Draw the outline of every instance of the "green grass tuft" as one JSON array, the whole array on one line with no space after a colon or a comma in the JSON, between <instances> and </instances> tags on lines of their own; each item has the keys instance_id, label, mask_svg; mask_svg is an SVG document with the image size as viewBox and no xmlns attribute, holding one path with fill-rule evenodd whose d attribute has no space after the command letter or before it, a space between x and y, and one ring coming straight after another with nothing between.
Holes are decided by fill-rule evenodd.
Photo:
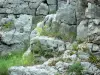
<instances>
[{"instance_id":1,"label":"green grass tuft","mask_svg":"<svg viewBox=\"0 0 100 75\"><path fill-rule=\"evenodd\" d=\"M21 53L15 53L7 56L0 57L0 75L8 75L8 68L12 67L12 66L26 66L31 64L32 66L33 60L32 59L30 59L30 55L29 58L26 59L24 60L22 60L22 56L24 52L21 52ZM30 61L26 63L26 61ZM30 62L31 61L31 62Z\"/></svg>"}]
</instances>

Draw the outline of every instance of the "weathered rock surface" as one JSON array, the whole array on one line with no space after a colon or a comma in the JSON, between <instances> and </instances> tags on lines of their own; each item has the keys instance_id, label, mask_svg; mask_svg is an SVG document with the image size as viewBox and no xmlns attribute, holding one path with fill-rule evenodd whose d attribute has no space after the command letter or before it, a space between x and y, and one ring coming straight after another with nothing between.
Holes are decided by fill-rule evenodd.
<instances>
[{"instance_id":1,"label":"weathered rock surface","mask_svg":"<svg viewBox=\"0 0 100 75\"><path fill-rule=\"evenodd\" d=\"M1 0L0 3L0 14L6 14L4 15L12 14L16 15L25 14L36 16L37 15L41 15L39 16L43 15L47 15L49 13L54 13L55 10L56 12L57 8L57 4L58 6L57 0L51 0L53 1L45 0L37 0L39 1L35 0L16 0L18 1L14 0ZM52 8L53 7L55 8ZM3 16L2 17L3 19Z\"/></svg>"},{"instance_id":2,"label":"weathered rock surface","mask_svg":"<svg viewBox=\"0 0 100 75\"><path fill-rule=\"evenodd\" d=\"M1 26L1 30L2 29L6 31L1 31L1 37L2 35L1 39L2 37L1 41L1 45L0 46L2 46L1 50L3 51L6 50L6 51L13 50L20 50L24 49L25 44L24 46L25 43L24 42L29 39L32 25L32 16L30 15L19 15L21 16L17 19L13 18L15 17L11 18L12 17L8 18L10 17L6 18L3 19L6 19L2 21L5 21L1 23L3 23L3 26ZM3 47L5 44L5 48ZM12 24L12 29L11 27Z\"/></svg>"},{"instance_id":3,"label":"weathered rock surface","mask_svg":"<svg viewBox=\"0 0 100 75\"><path fill-rule=\"evenodd\" d=\"M50 0L0 0L0 28L1 32L0 33L2 36L0 39L0 54L2 55L6 55L7 51L14 50L20 50L24 48L25 48L25 43L27 44L28 42L29 46L27 50L22 57L26 56L26 57L32 52L34 52L35 48L37 41L38 40L41 45L46 49L44 50L50 52L48 51L52 50L51 53L56 52L63 52L65 53L58 55L60 56L55 56L57 54L54 54L54 58L53 57L47 61L46 62L47 59L42 56L38 59L43 61L44 63L41 65L36 65L29 67L21 67L23 66L17 67L13 67L9 68L9 74L12 75L55 75L58 73L62 75L66 75L66 72L70 66L76 62L81 62L81 64L84 68L83 72L81 72L85 75L98 75L100 74L100 70L96 64L98 63L89 62L90 60L91 54L92 54L97 57L99 57L100 55L100 13L99 15L100 9L99 0ZM54 33L54 35L48 35L51 33L46 34L46 36L40 34L41 30L46 28L47 31ZM31 25L33 20L34 25ZM56 34L60 34L56 36L55 37ZM34 26L36 23L36 27ZM6 16L9 15L8 17ZM2 18L5 17L7 18ZM32 31L30 30L33 29Z\"/></svg>"},{"instance_id":4,"label":"weathered rock surface","mask_svg":"<svg viewBox=\"0 0 100 75\"><path fill-rule=\"evenodd\" d=\"M38 65L37 66L29 67L11 67L9 70L9 74L12 75L24 75L22 74L27 75L55 75L57 72L58 71L53 68L48 66Z\"/></svg>"}]
</instances>

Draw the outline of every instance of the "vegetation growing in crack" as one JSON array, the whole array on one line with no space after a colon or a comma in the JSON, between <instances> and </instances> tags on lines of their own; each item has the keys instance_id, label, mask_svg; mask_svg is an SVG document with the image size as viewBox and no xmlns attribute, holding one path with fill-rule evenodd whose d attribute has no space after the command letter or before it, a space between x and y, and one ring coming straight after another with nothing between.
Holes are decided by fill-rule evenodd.
<instances>
[{"instance_id":1,"label":"vegetation growing in crack","mask_svg":"<svg viewBox=\"0 0 100 75\"><path fill-rule=\"evenodd\" d=\"M35 58L42 57L42 56L47 59L50 58L59 56L63 53L61 52L55 51L48 46L50 45L42 45L39 40L36 40L34 41L35 45L34 43L32 52ZM40 61L36 59L35 63L43 63L41 62Z\"/></svg>"},{"instance_id":2,"label":"vegetation growing in crack","mask_svg":"<svg viewBox=\"0 0 100 75\"><path fill-rule=\"evenodd\" d=\"M72 42L73 40L74 38L75 40L76 34L75 32L71 32L67 33L67 35L61 33L58 29L57 27L56 30L52 31L54 30L49 30L51 29L47 26L49 25L45 25L43 28L39 27L36 28L37 31L40 36L45 36L54 37L60 39L64 41L67 41Z\"/></svg>"},{"instance_id":3,"label":"vegetation growing in crack","mask_svg":"<svg viewBox=\"0 0 100 75\"><path fill-rule=\"evenodd\" d=\"M88 60L90 60L88 61L94 64L100 69L100 58L99 58L92 54L90 54L90 56Z\"/></svg>"},{"instance_id":4,"label":"vegetation growing in crack","mask_svg":"<svg viewBox=\"0 0 100 75\"><path fill-rule=\"evenodd\" d=\"M4 24L2 28L5 29L7 29L12 28L13 24L13 22L8 22Z\"/></svg>"},{"instance_id":5,"label":"vegetation growing in crack","mask_svg":"<svg viewBox=\"0 0 100 75\"><path fill-rule=\"evenodd\" d=\"M84 68L83 67L80 62L77 62L73 63L70 67L69 65L68 73L71 75L83 75L82 72Z\"/></svg>"}]
</instances>

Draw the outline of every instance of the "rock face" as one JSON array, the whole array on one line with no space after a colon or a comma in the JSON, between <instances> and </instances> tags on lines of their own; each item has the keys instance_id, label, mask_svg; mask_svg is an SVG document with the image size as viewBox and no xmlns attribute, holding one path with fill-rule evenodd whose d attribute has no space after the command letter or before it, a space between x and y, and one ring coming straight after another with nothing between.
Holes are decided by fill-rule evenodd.
<instances>
[{"instance_id":1,"label":"rock face","mask_svg":"<svg viewBox=\"0 0 100 75\"><path fill-rule=\"evenodd\" d=\"M17 67L13 67L9 68L9 74L12 75L56 75L57 73L61 75L65 75L69 68L71 66L76 62L80 62L84 69L82 72L85 75L100 75L100 65L99 66L96 64L100 64L100 62L98 62L100 57L100 9L99 0L0 0L0 55L6 55L7 52L11 51L15 51L22 50L25 48L27 49L23 56L24 57L25 55L26 59L30 54L30 53L34 53L36 52L38 57L40 57L39 60L45 59L43 61L44 63L40 65L36 65L29 67L21 67L23 66ZM49 59L43 58L47 55ZM40 51L42 50L42 47L44 51ZM93 60L91 62L91 59L95 59ZM75 75L74 73L71 74ZM58 53L61 52L60 54ZM57 53L58 55L55 54Z\"/></svg>"},{"instance_id":2,"label":"rock face","mask_svg":"<svg viewBox=\"0 0 100 75\"><path fill-rule=\"evenodd\" d=\"M47 15L48 13L49 11L49 13L53 12L57 10L57 6L56 8L57 4L57 0L51 0L53 1L45 0L37 0L39 1L35 0L16 0L18 1L14 0L8 0L10 1L6 0L1 0L0 3L0 8L1 12L0 10L0 15L4 14L8 15L6 14L16 14L14 15L26 14L36 16L37 14L40 15ZM53 7L53 5L55 9L53 11L51 7ZM50 12L49 10L50 8ZM42 11L44 12L41 12Z\"/></svg>"},{"instance_id":3,"label":"rock face","mask_svg":"<svg viewBox=\"0 0 100 75\"><path fill-rule=\"evenodd\" d=\"M1 34L2 38L1 39L1 45L0 46L4 48L1 48L0 51L2 51L7 50L5 51L14 50L23 50L23 49L25 45L24 44L25 41L29 39L30 34L32 25L32 16L30 15L20 15L20 17L16 19L14 16L10 16L7 18L3 18L3 21L1 23L4 25L2 26L1 27L1 31L2 29Z\"/></svg>"},{"instance_id":4,"label":"rock face","mask_svg":"<svg viewBox=\"0 0 100 75\"><path fill-rule=\"evenodd\" d=\"M19 75L24 75L22 74L27 75L55 75L57 72L58 71L53 68L48 66L38 65L37 66L29 67L13 67L9 69L9 71L10 75L16 75L14 74ZM13 72L12 73L12 71L13 71Z\"/></svg>"}]
</instances>

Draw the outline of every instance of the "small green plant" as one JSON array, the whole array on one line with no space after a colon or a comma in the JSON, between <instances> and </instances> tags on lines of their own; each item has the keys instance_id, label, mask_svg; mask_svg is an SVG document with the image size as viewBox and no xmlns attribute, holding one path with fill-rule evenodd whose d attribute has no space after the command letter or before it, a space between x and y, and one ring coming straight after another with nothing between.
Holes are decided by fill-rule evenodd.
<instances>
[{"instance_id":1,"label":"small green plant","mask_svg":"<svg viewBox=\"0 0 100 75\"><path fill-rule=\"evenodd\" d=\"M35 42L34 49L32 50L35 56L43 56L47 58L53 57L53 54L51 53L53 53L51 49L50 48L49 50L47 45L42 45L39 40L36 40Z\"/></svg>"},{"instance_id":2,"label":"small green plant","mask_svg":"<svg viewBox=\"0 0 100 75\"><path fill-rule=\"evenodd\" d=\"M95 65L98 61L97 57L95 55L91 54L90 55L89 60L91 63L95 63Z\"/></svg>"},{"instance_id":3,"label":"small green plant","mask_svg":"<svg viewBox=\"0 0 100 75\"><path fill-rule=\"evenodd\" d=\"M84 42L83 40L79 38L78 40L77 38L77 43L80 44Z\"/></svg>"},{"instance_id":4,"label":"small green plant","mask_svg":"<svg viewBox=\"0 0 100 75\"><path fill-rule=\"evenodd\" d=\"M3 25L3 28L7 29L5 28L11 28L13 24L13 22L7 22L7 23Z\"/></svg>"},{"instance_id":5,"label":"small green plant","mask_svg":"<svg viewBox=\"0 0 100 75\"><path fill-rule=\"evenodd\" d=\"M70 66L68 70L68 72L70 75L74 75L72 74L75 73L75 75L82 75L83 66L82 66L80 62L76 62Z\"/></svg>"},{"instance_id":6,"label":"small green plant","mask_svg":"<svg viewBox=\"0 0 100 75\"><path fill-rule=\"evenodd\" d=\"M61 74L57 72L56 75L61 75Z\"/></svg>"},{"instance_id":7,"label":"small green plant","mask_svg":"<svg viewBox=\"0 0 100 75\"><path fill-rule=\"evenodd\" d=\"M34 56L31 52L28 56L23 58L22 61L23 65L25 66L29 66L34 64L34 60L35 60Z\"/></svg>"},{"instance_id":8,"label":"small green plant","mask_svg":"<svg viewBox=\"0 0 100 75\"><path fill-rule=\"evenodd\" d=\"M41 27L37 27L36 29L39 35L42 33L43 29Z\"/></svg>"},{"instance_id":9,"label":"small green plant","mask_svg":"<svg viewBox=\"0 0 100 75\"><path fill-rule=\"evenodd\" d=\"M72 49L76 51L78 51L79 50L78 45L77 43L76 43L72 45Z\"/></svg>"},{"instance_id":10,"label":"small green plant","mask_svg":"<svg viewBox=\"0 0 100 75\"><path fill-rule=\"evenodd\" d=\"M60 32L59 31L56 27L56 30L50 30L50 26L49 28L48 25L46 25L42 28L38 27L36 29L39 35L44 36L46 36L58 38L63 40L64 41L68 41L72 42L73 41L72 38L73 40L76 36L77 35L73 32L70 32L66 34L68 35L64 34L63 34Z\"/></svg>"},{"instance_id":11,"label":"small green plant","mask_svg":"<svg viewBox=\"0 0 100 75\"><path fill-rule=\"evenodd\" d=\"M99 58L92 54L90 54L90 56L88 60L90 60L88 61L96 65L96 67L100 69L100 58Z\"/></svg>"}]
</instances>

